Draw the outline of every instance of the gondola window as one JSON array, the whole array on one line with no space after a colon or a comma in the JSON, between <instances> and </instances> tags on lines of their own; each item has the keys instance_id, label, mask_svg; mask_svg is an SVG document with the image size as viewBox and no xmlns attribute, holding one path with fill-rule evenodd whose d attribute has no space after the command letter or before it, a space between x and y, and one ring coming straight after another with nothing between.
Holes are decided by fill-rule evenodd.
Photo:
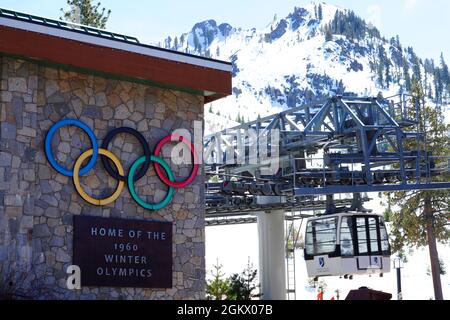
<instances>
[{"instance_id":1,"label":"gondola window","mask_svg":"<svg viewBox=\"0 0 450 320\"><path fill-rule=\"evenodd\" d=\"M365 224L366 219L363 217L357 217L356 220L357 235L358 241L358 250L359 254L367 254L368 252L367 232L366 231L366 222Z\"/></svg>"},{"instance_id":2,"label":"gondola window","mask_svg":"<svg viewBox=\"0 0 450 320\"><path fill-rule=\"evenodd\" d=\"M380 221L380 229L381 245L381 249L383 254L390 254L390 249L388 237L388 233L387 233L385 225L383 221Z\"/></svg>"},{"instance_id":3,"label":"gondola window","mask_svg":"<svg viewBox=\"0 0 450 320\"><path fill-rule=\"evenodd\" d=\"M337 229L338 217L334 218L331 218L316 220L309 222L307 226L306 235L306 253L312 255L331 253L336 250L336 243L337 237L336 233Z\"/></svg>"},{"instance_id":4,"label":"gondola window","mask_svg":"<svg viewBox=\"0 0 450 320\"><path fill-rule=\"evenodd\" d=\"M372 217L368 219L369 228L370 242L370 247L371 253L377 253L379 252L378 237L379 239L377 232L378 228L377 227L377 222L375 217Z\"/></svg>"},{"instance_id":5,"label":"gondola window","mask_svg":"<svg viewBox=\"0 0 450 320\"><path fill-rule=\"evenodd\" d=\"M352 217L343 217L342 220L340 232L340 236L341 254L343 256L353 256L354 254L353 240L352 227Z\"/></svg>"}]
</instances>

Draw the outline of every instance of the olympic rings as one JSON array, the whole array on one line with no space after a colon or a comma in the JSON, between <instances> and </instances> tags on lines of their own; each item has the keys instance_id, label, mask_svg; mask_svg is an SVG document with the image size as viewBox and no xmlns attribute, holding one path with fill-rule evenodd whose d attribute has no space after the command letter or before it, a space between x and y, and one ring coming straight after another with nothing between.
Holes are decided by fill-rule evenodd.
<instances>
[{"instance_id":1,"label":"olympic rings","mask_svg":"<svg viewBox=\"0 0 450 320\"><path fill-rule=\"evenodd\" d=\"M150 159L150 155L151 153L148 145L144 137L139 132L132 128L125 127L121 127L112 130L108 133L104 139L101 147L104 149L107 149L108 145L115 135L122 133L128 133L136 137L142 146L144 151L144 155L145 159ZM113 177L119 180L124 181L126 180L126 177L117 173L111 166L110 162L108 161L107 157L102 156L101 158L103 166L108 173ZM133 177L133 181L137 181L145 175L148 169L150 164L150 160L144 162L144 165L141 167L136 176Z\"/></svg>"},{"instance_id":2,"label":"olympic rings","mask_svg":"<svg viewBox=\"0 0 450 320\"><path fill-rule=\"evenodd\" d=\"M89 157L93 154L93 149L89 149L80 155L78 159L76 160L73 173L73 179L75 187L78 192L83 199L92 204L97 205L105 205L110 203L116 200L120 195L124 187L124 182L120 180L117 187L115 192L110 196L106 198L102 199L96 199L90 196L85 192L81 186L79 179L79 169L84 160ZM119 160L113 153L108 150L99 147L99 154L108 158L112 160L114 164L117 168L120 174L124 175L124 170Z\"/></svg>"},{"instance_id":3,"label":"olympic rings","mask_svg":"<svg viewBox=\"0 0 450 320\"><path fill-rule=\"evenodd\" d=\"M164 144L165 144L173 139L178 141L183 142L187 145L193 157L194 162L192 171L188 178L183 181L178 182L170 180L164 175L158 162L154 163L155 170L158 176L166 185L177 188L182 188L192 183L196 176L198 171L198 160L196 151L192 143L181 136L177 134L173 134L167 136L160 140L156 147L154 152L155 156L159 156L159 155Z\"/></svg>"},{"instance_id":4,"label":"olympic rings","mask_svg":"<svg viewBox=\"0 0 450 320\"><path fill-rule=\"evenodd\" d=\"M152 204L147 203L140 198L135 191L134 186L134 182L132 178L137 167L147 159L143 156L135 161L131 167L128 176L128 186L130 194L137 203L144 208L153 210L157 210L162 208L166 206L170 201L173 196L174 188L170 186L166 196L162 201L158 203ZM170 181L174 181L174 177L172 172L168 164L162 159L158 157L151 155L150 160L163 166L164 169L167 173L169 177Z\"/></svg>"},{"instance_id":5,"label":"olympic rings","mask_svg":"<svg viewBox=\"0 0 450 320\"><path fill-rule=\"evenodd\" d=\"M53 168L60 173L66 176L73 176L73 172L59 165L53 155L51 148L51 142L54 135L58 129L62 127L71 125L79 127L87 133L91 141L93 152L92 158L85 167L80 170L79 174L84 175L93 168L96 162L98 155L98 147L97 140L93 132L87 125L80 121L76 119L66 119L58 122L52 126L46 136L45 141L45 152L47 159L50 163Z\"/></svg>"},{"instance_id":6,"label":"olympic rings","mask_svg":"<svg viewBox=\"0 0 450 320\"><path fill-rule=\"evenodd\" d=\"M57 171L62 174L73 178L75 188L82 198L93 205L105 205L114 201L118 198L124 187L127 182L130 194L137 203L144 208L152 210L162 209L170 203L174 193L174 188L181 188L186 186L193 182L198 172L198 162L196 150L191 142L185 138L177 134L168 135L158 142L153 156L151 153L148 144L143 135L134 129L126 127L122 127L114 129L107 134L100 149L94 133L88 126L79 120L75 119L66 119L58 122L53 125L48 132L45 139L45 153L48 160L52 167ZM91 142L92 148L82 153L76 160L72 171L59 165L54 156L51 149L51 143L54 135L60 127L71 125L79 127L87 133ZM162 158L158 157L164 144L172 140L175 139L186 144L191 152L194 160L194 165L190 175L186 180L180 182L176 182L170 167ZM116 178L119 182L116 189L113 194L106 198L102 199L96 199L87 194L82 187L80 181L80 176L85 174L93 168L98 158L99 154L104 168L112 177ZM107 148L113 137L120 133L128 133L137 138L143 148L144 154L133 163L129 170L128 176L125 173L123 167L119 159L110 151ZM148 203L141 199L137 194L134 187L134 183L145 175L149 168L151 161L153 163L156 173L163 183L169 186L166 196L160 203ZM92 157L85 167L80 167L88 157ZM110 160L115 165L115 170L111 165ZM167 174L162 173L161 165L164 170ZM136 171L139 166L141 166L137 173Z\"/></svg>"}]
</instances>

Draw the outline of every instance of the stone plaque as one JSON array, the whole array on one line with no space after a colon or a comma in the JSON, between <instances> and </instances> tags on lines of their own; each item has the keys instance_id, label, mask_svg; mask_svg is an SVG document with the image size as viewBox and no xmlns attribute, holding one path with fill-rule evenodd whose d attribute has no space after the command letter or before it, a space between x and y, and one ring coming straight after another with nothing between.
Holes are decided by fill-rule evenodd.
<instances>
[{"instance_id":1,"label":"stone plaque","mask_svg":"<svg viewBox=\"0 0 450 320\"><path fill-rule=\"evenodd\" d=\"M85 216L74 216L73 227L73 263L81 268L81 286L88 286L129 287L156 288L172 288L172 222L161 222Z\"/></svg>"}]
</instances>

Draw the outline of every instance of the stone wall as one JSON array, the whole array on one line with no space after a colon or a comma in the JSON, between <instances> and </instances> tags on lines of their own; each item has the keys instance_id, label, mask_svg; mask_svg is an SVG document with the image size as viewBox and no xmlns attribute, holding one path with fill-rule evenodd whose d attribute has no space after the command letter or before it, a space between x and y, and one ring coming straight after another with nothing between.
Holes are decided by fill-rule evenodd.
<instances>
[{"instance_id":1,"label":"stone wall","mask_svg":"<svg viewBox=\"0 0 450 320\"><path fill-rule=\"evenodd\" d=\"M66 118L78 118L93 129L100 145L109 129L124 126L135 128L145 136L152 150L160 139L178 128L186 128L193 134L193 120L203 120L203 97L171 90L46 67L28 62L0 56L1 85L0 90L0 275L4 284L10 276L19 293L28 296L45 298L84 299L203 299L205 286L203 172L201 167L194 183L182 189L176 189L171 203L163 209L156 211L145 210L137 205L125 188L117 201L105 206L94 206L84 201L77 193L70 178L57 173L49 164L44 154L44 141L46 132L56 121ZM72 263L72 219L74 215L84 215L141 219L150 219L173 222L173 288L162 290L128 288L88 287L75 291L66 289L66 267ZM87 134L75 127L65 127L60 129L53 139L53 151L60 164L72 169L75 160L81 152L91 148ZM114 192L117 181L108 176L98 160L94 169L81 178L84 189L92 196L103 197ZM144 153L134 136L119 134L113 141L109 149L120 159L126 171L132 162ZM160 182L151 166L146 176L135 184L138 195L150 202L160 201L165 195L167 188ZM171 163L175 176L185 177L189 174L190 166L178 166ZM166 161L170 163L166 152Z\"/></svg>"}]
</instances>

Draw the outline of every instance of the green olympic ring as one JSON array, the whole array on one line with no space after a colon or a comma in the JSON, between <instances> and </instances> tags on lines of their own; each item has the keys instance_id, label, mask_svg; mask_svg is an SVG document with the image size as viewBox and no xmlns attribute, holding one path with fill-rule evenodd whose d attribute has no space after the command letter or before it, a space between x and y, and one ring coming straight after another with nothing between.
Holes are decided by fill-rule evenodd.
<instances>
[{"instance_id":1,"label":"green olympic ring","mask_svg":"<svg viewBox=\"0 0 450 320\"><path fill-rule=\"evenodd\" d=\"M146 161L146 157L142 156L134 162L129 170L127 181L129 191L133 199L142 207L146 209L153 210L158 210L164 208L171 200L173 196L174 192L174 188L170 186L169 187L166 197L162 201L158 203L148 203L141 199L137 194L135 190L134 185L133 177L137 167ZM151 155L150 158L151 161L158 163L163 167L167 174L170 181L175 181L174 176L168 164L162 159L158 157Z\"/></svg>"}]
</instances>

